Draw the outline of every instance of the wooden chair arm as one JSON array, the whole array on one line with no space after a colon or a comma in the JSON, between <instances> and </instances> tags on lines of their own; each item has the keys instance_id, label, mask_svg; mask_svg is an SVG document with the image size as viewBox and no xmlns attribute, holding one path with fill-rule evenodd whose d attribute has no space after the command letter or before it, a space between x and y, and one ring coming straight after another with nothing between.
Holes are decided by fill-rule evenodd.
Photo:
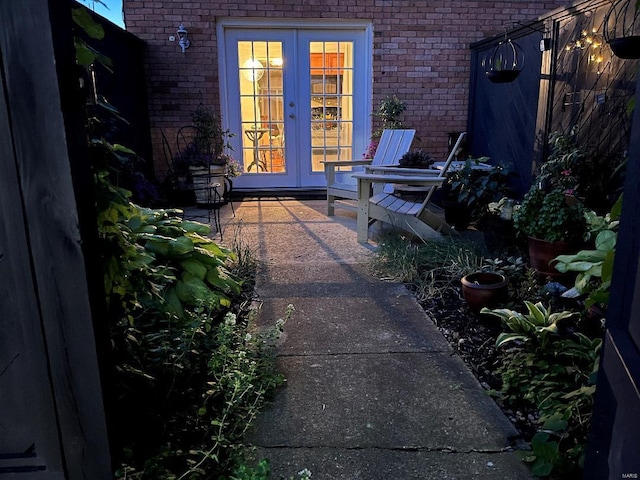
<instances>
[{"instance_id":1,"label":"wooden chair arm","mask_svg":"<svg viewBox=\"0 0 640 480\"><path fill-rule=\"evenodd\" d=\"M382 183L393 183L430 186L439 186L444 182L445 178L431 175L404 175L382 174L377 174L357 173L352 176L360 181L371 183L381 182Z\"/></svg>"},{"instance_id":2,"label":"wooden chair arm","mask_svg":"<svg viewBox=\"0 0 640 480\"><path fill-rule=\"evenodd\" d=\"M328 166L352 166L369 165L372 160L370 159L364 159L360 160L353 160L331 161L325 160L319 162L325 165L325 169Z\"/></svg>"},{"instance_id":3,"label":"wooden chair arm","mask_svg":"<svg viewBox=\"0 0 640 480\"><path fill-rule=\"evenodd\" d=\"M394 174L401 175L418 175L433 176L437 176L441 175L441 170L433 169L408 168L393 166L366 166L365 169L366 173L372 173L377 172Z\"/></svg>"}]
</instances>

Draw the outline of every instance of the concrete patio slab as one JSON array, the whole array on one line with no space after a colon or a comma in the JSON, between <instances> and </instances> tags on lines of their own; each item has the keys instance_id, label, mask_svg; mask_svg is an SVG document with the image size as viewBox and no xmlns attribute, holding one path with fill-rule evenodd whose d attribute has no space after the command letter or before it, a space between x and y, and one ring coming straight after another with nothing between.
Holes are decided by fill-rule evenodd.
<instances>
[{"instance_id":1,"label":"concrete patio slab","mask_svg":"<svg viewBox=\"0 0 640 480\"><path fill-rule=\"evenodd\" d=\"M451 348L430 320L423 314L411 313L415 306L408 307L402 302L377 308L377 302L370 299L338 298L316 298L290 297L286 299L264 299L262 303L259 326L267 326L274 323L274 319L282 318L289 303L295 306L294 315L288 323L280 341L279 355L311 355L410 352L451 352Z\"/></svg>"},{"instance_id":2,"label":"concrete patio slab","mask_svg":"<svg viewBox=\"0 0 640 480\"><path fill-rule=\"evenodd\" d=\"M348 449L375 448L390 450L449 450L459 452L479 451L492 452L501 451L510 446L509 437L516 435L516 431L483 390L459 358L443 353L393 353L383 354L313 355L309 356L280 357L279 364L287 379L287 386L278 393L273 404L258 421L251 442L262 447L312 447L317 446Z\"/></svg>"},{"instance_id":3,"label":"concrete patio slab","mask_svg":"<svg viewBox=\"0 0 640 480\"><path fill-rule=\"evenodd\" d=\"M289 303L296 309L278 345L278 364L288 381L257 421L246 442L256 447L257 456L269 458L274 478L287 478L308 467L316 479L523 479L533 478L512 450L516 430L497 407L404 286L376 279L366 268L374 247L356 243L355 215L338 213L334 218L324 216L324 201L281 200L244 202L236 207L235 218L225 208L223 221L227 233L241 224L238 234L255 249L261 263L256 281L256 300L262 304L258 324L267 325L282 317Z\"/></svg>"},{"instance_id":4,"label":"concrete patio slab","mask_svg":"<svg viewBox=\"0 0 640 480\"><path fill-rule=\"evenodd\" d=\"M272 200L266 201L244 202L236 207L236 217L229 217L229 209L225 209L223 220L225 235L228 239L238 227L245 241L252 245L263 262L269 264L324 262L339 263L357 263L366 262L371 255L373 246L357 244L355 229L355 218L353 214L343 217L328 217L323 213L325 202L316 200L304 202ZM309 216L308 222L304 216Z\"/></svg>"},{"instance_id":5,"label":"concrete patio slab","mask_svg":"<svg viewBox=\"0 0 640 480\"><path fill-rule=\"evenodd\" d=\"M312 479L335 480L347 479L352 480L466 480L470 479L485 480L523 480L531 478L527 468L510 453L469 453L438 451L412 451L388 450L373 448L369 449L303 448L258 448L256 454L260 458L265 457L269 458L273 478L292 478L305 467L312 472Z\"/></svg>"}]
</instances>

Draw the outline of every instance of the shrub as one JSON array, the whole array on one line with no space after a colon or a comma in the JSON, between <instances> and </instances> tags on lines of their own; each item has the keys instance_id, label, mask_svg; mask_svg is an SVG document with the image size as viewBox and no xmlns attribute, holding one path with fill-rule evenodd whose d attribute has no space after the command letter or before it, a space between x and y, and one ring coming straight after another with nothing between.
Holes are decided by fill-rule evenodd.
<instances>
[{"instance_id":1,"label":"shrub","mask_svg":"<svg viewBox=\"0 0 640 480\"><path fill-rule=\"evenodd\" d=\"M274 369L275 341L291 311L271 329L257 333L254 324L255 311L248 307L249 301L240 296L243 282L229 270L239 257L205 236L210 232L209 226L180 219L176 211L148 209L129 203L127 192L112 186L104 172L96 175L99 196L98 223L104 262L105 284L111 328L112 361L114 370L112 392L116 399L110 417L116 450L114 455L123 466L119 474L131 478L201 478L219 475L231 468L240 449L242 437L270 393L285 380ZM236 269L250 276L247 266L255 265L250 250L236 245L242 256Z\"/></svg>"},{"instance_id":2,"label":"shrub","mask_svg":"<svg viewBox=\"0 0 640 480\"><path fill-rule=\"evenodd\" d=\"M522 453L523 460L532 463L533 474L545 476L553 472L566 474L578 472L583 465L585 448L595 389L595 379L602 340L591 339L581 333L575 332L565 324L575 317L576 313L564 311L554 314L540 303L525 302L529 313L523 314L509 309L482 310L482 312L501 318L507 331L500 334L495 345L505 350L498 369L502 379L501 398L506 404L523 400L538 410L540 429L531 442L531 451Z\"/></svg>"},{"instance_id":3,"label":"shrub","mask_svg":"<svg viewBox=\"0 0 640 480\"><path fill-rule=\"evenodd\" d=\"M577 242L582 240L586 227L583 204L577 200L573 204L561 190L554 190L550 192L545 192L534 185L526 195L521 205L514 213L513 219L516 230L527 236L551 242Z\"/></svg>"}]
</instances>

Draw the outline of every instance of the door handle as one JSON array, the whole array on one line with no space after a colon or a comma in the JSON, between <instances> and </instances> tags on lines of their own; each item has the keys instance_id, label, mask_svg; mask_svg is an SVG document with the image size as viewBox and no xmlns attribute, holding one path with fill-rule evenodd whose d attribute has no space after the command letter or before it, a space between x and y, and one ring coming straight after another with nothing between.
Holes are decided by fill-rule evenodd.
<instances>
[{"instance_id":1,"label":"door handle","mask_svg":"<svg viewBox=\"0 0 640 480\"><path fill-rule=\"evenodd\" d=\"M289 101L289 106L292 107L296 106L295 105L295 104L292 100L290 103Z\"/></svg>"},{"instance_id":2,"label":"door handle","mask_svg":"<svg viewBox=\"0 0 640 480\"><path fill-rule=\"evenodd\" d=\"M295 118L295 114L291 113L290 115L289 113L289 118L293 119Z\"/></svg>"}]
</instances>

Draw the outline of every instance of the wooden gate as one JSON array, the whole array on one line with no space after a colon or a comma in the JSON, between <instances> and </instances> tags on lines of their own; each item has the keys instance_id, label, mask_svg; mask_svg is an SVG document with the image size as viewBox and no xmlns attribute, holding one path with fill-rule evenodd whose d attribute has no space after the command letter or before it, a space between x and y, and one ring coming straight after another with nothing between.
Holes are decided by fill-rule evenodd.
<instances>
[{"instance_id":1,"label":"wooden gate","mask_svg":"<svg viewBox=\"0 0 640 480\"><path fill-rule=\"evenodd\" d=\"M62 78L65 74L77 86L70 24L70 3L57 2L54 13L45 0L0 3L0 410L0 477L6 474L12 478L75 479L111 479L107 435L93 329L90 297L83 249L92 242L80 233L84 221L78 213L72 177L83 171L82 160L75 155L86 138L74 134L72 111L78 112L82 102L73 102ZM91 176L86 178L78 184L91 185ZM91 205L90 196L79 201Z\"/></svg>"},{"instance_id":2,"label":"wooden gate","mask_svg":"<svg viewBox=\"0 0 640 480\"><path fill-rule=\"evenodd\" d=\"M623 205L607 319L607 328L604 340L603 352L596 393L596 399L585 472L585 480L615 480L627 478L640 478L640 274L640 223L638 215L640 207L640 108L636 107L633 119L633 127L629 152L629 163L625 184Z\"/></svg>"}]
</instances>

